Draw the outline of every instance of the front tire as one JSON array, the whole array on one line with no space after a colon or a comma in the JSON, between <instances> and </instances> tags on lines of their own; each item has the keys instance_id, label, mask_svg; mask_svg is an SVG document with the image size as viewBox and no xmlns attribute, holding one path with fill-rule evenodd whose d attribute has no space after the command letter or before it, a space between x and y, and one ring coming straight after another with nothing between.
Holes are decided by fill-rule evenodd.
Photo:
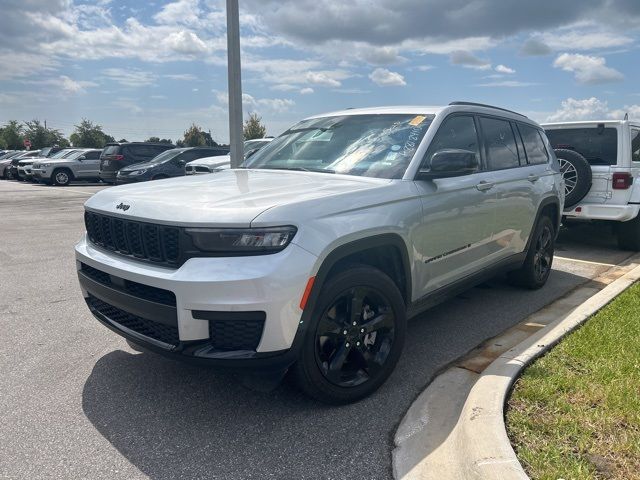
<instances>
[{"instance_id":1,"label":"front tire","mask_svg":"<svg viewBox=\"0 0 640 480\"><path fill-rule=\"evenodd\" d=\"M369 395L379 388L391 374L401 354L406 330L406 308L402 295L392 280L379 270L365 266L355 266L330 278L323 286L304 338L300 356L293 370L299 386L309 395L323 402L331 404L345 404L357 401Z\"/></svg>"},{"instance_id":2,"label":"front tire","mask_svg":"<svg viewBox=\"0 0 640 480\"><path fill-rule=\"evenodd\" d=\"M542 216L538 222L535 229L528 249L526 258L521 268L517 270L510 272L508 276L512 284L529 289L538 289L544 286L550 274L552 266L555 246L555 232L554 225L550 218L546 216Z\"/></svg>"},{"instance_id":3,"label":"front tire","mask_svg":"<svg viewBox=\"0 0 640 480\"><path fill-rule=\"evenodd\" d=\"M52 183L57 186L68 186L72 180L72 176L70 171L66 169L58 169L53 172L52 177Z\"/></svg>"}]
</instances>

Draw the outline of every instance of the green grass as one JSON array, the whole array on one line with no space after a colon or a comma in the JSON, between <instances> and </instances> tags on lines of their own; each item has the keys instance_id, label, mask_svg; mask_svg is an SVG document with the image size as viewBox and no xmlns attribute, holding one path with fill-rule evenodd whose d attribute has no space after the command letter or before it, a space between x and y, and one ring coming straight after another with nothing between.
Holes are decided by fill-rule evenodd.
<instances>
[{"instance_id":1,"label":"green grass","mask_svg":"<svg viewBox=\"0 0 640 480\"><path fill-rule=\"evenodd\" d=\"M548 353L528 367L515 386L508 404L507 415L507 430L520 461L533 480L640 479L640 283L631 287Z\"/></svg>"}]
</instances>

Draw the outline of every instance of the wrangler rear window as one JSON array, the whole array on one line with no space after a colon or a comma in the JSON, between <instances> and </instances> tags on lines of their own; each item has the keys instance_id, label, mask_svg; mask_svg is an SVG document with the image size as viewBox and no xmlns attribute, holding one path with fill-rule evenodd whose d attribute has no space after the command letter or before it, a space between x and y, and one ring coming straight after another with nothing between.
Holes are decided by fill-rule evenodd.
<instances>
[{"instance_id":1,"label":"wrangler rear window","mask_svg":"<svg viewBox=\"0 0 640 480\"><path fill-rule=\"evenodd\" d=\"M566 149L573 150L584 156L591 165L615 165L617 162L617 130L614 128L589 127L585 128L561 129L552 129L546 130L547 136L554 149Z\"/></svg>"}]
</instances>

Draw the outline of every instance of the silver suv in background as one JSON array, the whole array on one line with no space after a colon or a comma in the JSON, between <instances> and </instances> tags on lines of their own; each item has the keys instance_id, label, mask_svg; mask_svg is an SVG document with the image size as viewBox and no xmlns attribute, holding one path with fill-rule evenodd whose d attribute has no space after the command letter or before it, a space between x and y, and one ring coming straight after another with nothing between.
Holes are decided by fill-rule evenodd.
<instances>
[{"instance_id":1,"label":"silver suv in background","mask_svg":"<svg viewBox=\"0 0 640 480\"><path fill-rule=\"evenodd\" d=\"M60 186L67 186L72 180L90 180L99 181L100 156L103 149L71 149L62 151L48 159L37 160L32 166L31 170L34 180L49 184Z\"/></svg>"},{"instance_id":2,"label":"silver suv in background","mask_svg":"<svg viewBox=\"0 0 640 480\"><path fill-rule=\"evenodd\" d=\"M565 224L582 221L600 221L612 224L616 233L619 246L624 249L640 251L640 122L624 120L551 123L543 126L559 160L565 181L566 199L564 214Z\"/></svg>"},{"instance_id":3,"label":"silver suv in background","mask_svg":"<svg viewBox=\"0 0 640 480\"><path fill-rule=\"evenodd\" d=\"M224 170L214 175L193 176L110 188L97 193L85 203L86 234L76 246L77 269L83 295L94 317L136 347L183 360L225 368L241 368L276 381L290 368L304 392L329 403L351 403L377 390L392 372L403 349L407 318L498 273L507 271L512 282L527 288L542 288L550 273L565 194L558 164L542 127L522 115L494 107L458 102L445 107L390 107L347 110L308 118L298 123L245 161L245 168Z\"/></svg>"}]
</instances>

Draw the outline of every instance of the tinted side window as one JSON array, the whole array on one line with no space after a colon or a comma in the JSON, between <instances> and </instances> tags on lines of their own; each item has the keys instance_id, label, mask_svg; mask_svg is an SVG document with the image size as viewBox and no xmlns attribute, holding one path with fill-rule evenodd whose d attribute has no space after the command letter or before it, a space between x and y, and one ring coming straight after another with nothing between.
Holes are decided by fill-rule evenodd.
<instances>
[{"instance_id":1,"label":"tinted side window","mask_svg":"<svg viewBox=\"0 0 640 480\"><path fill-rule=\"evenodd\" d=\"M487 159L487 166L489 170L496 170L516 167L520 165L516 143L514 134L509 121L485 117L481 117L480 120L485 147L485 151Z\"/></svg>"},{"instance_id":2,"label":"tinted side window","mask_svg":"<svg viewBox=\"0 0 640 480\"><path fill-rule=\"evenodd\" d=\"M90 151L85 154L85 158L89 160L92 160L100 158L101 151Z\"/></svg>"},{"instance_id":3,"label":"tinted side window","mask_svg":"<svg viewBox=\"0 0 640 480\"><path fill-rule=\"evenodd\" d=\"M209 153L201 150L189 150L182 153L178 158L187 162L200 158L205 157L210 155Z\"/></svg>"},{"instance_id":4,"label":"tinted side window","mask_svg":"<svg viewBox=\"0 0 640 480\"><path fill-rule=\"evenodd\" d=\"M527 159L529 164L543 164L548 162L548 154L543 141L538 130L528 125L519 124L518 127L523 140Z\"/></svg>"},{"instance_id":5,"label":"tinted side window","mask_svg":"<svg viewBox=\"0 0 640 480\"><path fill-rule=\"evenodd\" d=\"M127 147L127 148L131 154L136 156L150 158L154 157L161 152L150 146L144 145L131 145Z\"/></svg>"},{"instance_id":6,"label":"tinted side window","mask_svg":"<svg viewBox=\"0 0 640 480\"><path fill-rule=\"evenodd\" d=\"M640 129L632 128L631 131L631 141L632 161L636 162L640 162Z\"/></svg>"},{"instance_id":7,"label":"tinted side window","mask_svg":"<svg viewBox=\"0 0 640 480\"><path fill-rule=\"evenodd\" d=\"M440 127L429 147L427 154L423 163L423 168L429 168L431 164L431 158L437 151L448 149L454 149L467 150L475 153L477 161L480 165L480 155L478 137L473 117L469 116L457 115L452 117L447 118Z\"/></svg>"}]
</instances>

